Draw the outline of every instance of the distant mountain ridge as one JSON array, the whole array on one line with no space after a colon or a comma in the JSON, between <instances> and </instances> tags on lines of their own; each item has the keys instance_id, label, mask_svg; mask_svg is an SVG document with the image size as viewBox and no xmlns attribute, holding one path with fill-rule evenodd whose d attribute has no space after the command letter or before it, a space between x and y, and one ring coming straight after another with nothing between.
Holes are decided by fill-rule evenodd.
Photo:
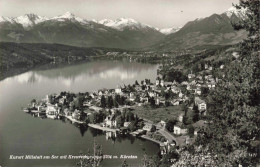
<instances>
[{"instance_id":1,"label":"distant mountain ridge","mask_svg":"<svg viewBox=\"0 0 260 167\"><path fill-rule=\"evenodd\" d=\"M245 31L235 31L232 26L231 22L237 22L242 19L246 17L245 10L238 10L233 7L228 10L228 11L221 14L214 14L208 17L194 20L187 23L178 31L165 37L166 38L149 48L149 49L170 51L177 50L185 50L194 48L198 47L203 49L203 46L215 45L230 45L235 44L239 42L244 39L247 35Z\"/></svg>"},{"instance_id":2,"label":"distant mountain ridge","mask_svg":"<svg viewBox=\"0 0 260 167\"><path fill-rule=\"evenodd\" d=\"M99 47L122 48L139 48L151 45L163 39L166 36L154 28L138 22L133 19L117 19L117 24L114 26L105 25L93 20L82 19L69 12L67 12L62 15L49 18L40 16L33 14L28 14L14 18L4 17L0 17L0 41L9 42L36 43L58 43L68 45L84 47Z\"/></svg>"},{"instance_id":3,"label":"distant mountain ridge","mask_svg":"<svg viewBox=\"0 0 260 167\"><path fill-rule=\"evenodd\" d=\"M214 14L208 17L191 21L186 24L182 27L176 27L161 29L156 28L146 24L142 23L130 18L122 18L114 20L104 19L99 21L83 19L69 12L67 12L61 15L49 18L32 14L28 14L14 18L6 17L0 17L0 41L7 42L30 43L56 43L75 46L86 47L99 47L118 48L129 49L140 48L160 50L170 50L183 49L206 45L229 45L238 42L245 37L245 32L235 32L230 23L232 21L237 21L245 17L245 10L238 10L233 7L222 14Z\"/></svg>"},{"instance_id":4,"label":"distant mountain ridge","mask_svg":"<svg viewBox=\"0 0 260 167\"><path fill-rule=\"evenodd\" d=\"M168 35L176 32L180 30L182 27L173 27L171 28L167 28L159 29L160 32L166 35Z\"/></svg>"}]
</instances>

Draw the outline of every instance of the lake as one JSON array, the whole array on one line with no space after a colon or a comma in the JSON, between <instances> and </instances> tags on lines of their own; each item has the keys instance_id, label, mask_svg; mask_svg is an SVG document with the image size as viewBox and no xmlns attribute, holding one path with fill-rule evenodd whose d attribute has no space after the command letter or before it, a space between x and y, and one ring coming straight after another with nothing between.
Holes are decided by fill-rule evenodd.
<instances>
[{"instance_id":1,"label":"lake","mask_svg":"<svg viewBox=\"0 0 260 167\"><path fill-rule=\"evenodd\" d=\"M111 137L112 134L90 128L78 127L67 121L45 119L35 118L21 111L21 108L26 106L33 98L38 99L44 98L47 94L58 93L62 91L68 91L76 93L81 92L92 91L104 88L114 88L118 85L124 85L133 84L136 80L139 82L146 78L154 82L156 78L157 65L123 61L103 61L96 61L46 70L32 70L19 75L10 77L0 81L0 166L17 166L21 167L36 166L76 166L77 160L62 160L58 159L40 160L15 160L9 159L10 155L18 156L23 155L41 155L46 156L79 155L80 152L87 154L88 150L93 151L93 144L94 140L102 146L103 154L111 155L120 157L120 155L132 155L137 156L137 159L131 159L127 160L128 165L137 166L142 163L143 154L154 155L159 152L159 146L152 142L133 137ZM120 159L104 160L102 166L120 166L124 160Z\"/></svg>"}]
</instances>

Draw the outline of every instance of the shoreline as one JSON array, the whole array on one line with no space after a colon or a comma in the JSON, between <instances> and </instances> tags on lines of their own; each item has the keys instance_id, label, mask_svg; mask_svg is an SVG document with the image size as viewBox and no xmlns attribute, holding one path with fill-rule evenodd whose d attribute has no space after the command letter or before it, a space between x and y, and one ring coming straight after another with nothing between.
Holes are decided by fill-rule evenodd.
<instances>
[{"instance_id":1,"label":"shoreline","mask_svg":"<svg viewBox=\"0 0 260 167\"><path fill-rule=\"evenodd\" d=\"M146 135L141 135L140 137L143 139L148 140L157 144L160 146L164 145L165 144L161 142L153 139L149 137Z\"/></svg>"},{"instance_id":2,"label":"shoreline","mask_svg":"<svg viewBox=\"0 0 260 167\"><path fill-rule=\"evenodd\" d=\"M99 125L95 124L87 124L88 126L94 128L94 129L98 129L104 131L114 132L115 133L119 131L119 129L114 129L106 127L103 127Z\"/></svg>"}]
</instances>

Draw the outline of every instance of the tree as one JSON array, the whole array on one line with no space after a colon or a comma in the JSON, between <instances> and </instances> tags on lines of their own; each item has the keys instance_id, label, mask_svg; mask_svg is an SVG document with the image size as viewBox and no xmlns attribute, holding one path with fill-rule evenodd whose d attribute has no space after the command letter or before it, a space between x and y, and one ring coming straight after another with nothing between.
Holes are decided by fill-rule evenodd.
<instances>
[{"instance_id":1,"label":"tree","mask_svg":"<svg viewBox=\"0 0 260 167\"><path fill-rule=\"evenodd\" d=\"M189 125L188 128L188 135L191 137L195 136L194 135L194 127L191 125Z\"/></svg>"},{"instance_id":2,"label":"tree","mask_svg":"<svg viewBox=\"0 0 260 167\"><path fill-rule=\"evenodd\" d=\"M174 126L178 121L174 118L171 119L166 122L166 127L165 127L169 132L173 132L173 128Z\"/></svg>"},{"instance_id":3,"label":"tree","mask_svg":"<svg viewBox=\"0 0 260 167\"><path fill-rule=\"evenodd\" d=\"M106 107L106 99L104 95L102 95L101 98L101 107L104 108Z\"/></svg>"},{"instance_id":4,"label":"tree","mask_svg":"<svg viewBox=\"0 0 260 167\"><path fill-rule=\"evenodd\" d=\"M239 9L244 8L247 10L246 15L247 17L239 22L233 23L235 29L245 29L248 33L248 38L239 44L238 51L239 57L235 60L229 63L229 65L225 72L225 77L222 82L220 82L215 91L211 91L207 99L208 103L208 121L214 122L206 127L203 131L203 135L199 137L199 144L201 144L213 153L218 155L218 164L221 166L225 165L230 166L241 164L244 166L256 166L258 161L257 157L259 152L260 134L259 126L260 118L260 104L259 106L260 98L260 78L259 41L259 7L260 3L259 0L240 0L240 4L235 6Z\"/></svg>"},{"instance_id":5,"label":"tree","mask_svg":"<svg viewBox=\"0 0 260 167\"><path fill-rule=\"evenodd\" d=\"M201 93L203 96L207 96L209 92L209 88L207 87L201 87Z\"/></svg>"},{"instance_id":6,"label":"tree","mask_svg":"<svg viewBox=\"0 0 260 167\"><path fill-rule=\"evenodd\" d=\"M84 97L85 96L79 95L75 98L74 103L76 108L81 109L83 108Z\"/></svg>"},{"instance_id":7,"label":"tree","mask_svg":"<svg viewBox=\"0 0 260 167\"><path fill-rule=\"evenodd\" d=\"M185 112L185 114L188 110L188 108L186 104L184 102L181 106L181 110Z\"/></svg>"},{"instance_id":8,"label":"tree","mask_svg":"<svg viewBox=\"0 0 260 167\"><path fill-rule=\"evenodd\" d=\"M141 95L137 94L135 100L137 103L140 103L140 96Z\"/></svg>"},{"instance_id":9,"label":"tree","mask_svg":"<svg viewBox=\"0 0 260 167\"><path fill-rule=\"evenodd\" d=\"M91 123L95 123L93 124L97 123L97 113L96 112L92 114L89 116L89 122Z\"/></svg>"},{"instance_id":10,"label":"tree","mask_svg":"<svg viewBox=\"0 0 260 167\"><path fill-rule=\"evenodd\" d=\"M154 97L151 97L149 100L151 106L154 107L155 107L155 101Z\"/></svg>"},{"instance_id":11,"label":"tree","mask_svg":"<svg viewBox=\"0 0 260 167\"><path fill-rule=\"evenodd\" d=\"M113 102L113 106L117 108L119 106L118 103L114 97Z\"/></svg>"},{"instance_id":12,"label":"tree","mask_svg":"<svg viewBox=\"0 0 260 167\"><path fill-rule=\"evenodd\" d=\"M156 130L156 126L154 125L152 125L151 132L155 132Z\"/></svg>"},{"instance_id":13,"label":"tree","mask_svg":"<svg viewBox=\"0 0 260 167\"><path fill-rule=\"evenodd\" d=\"M131 132L136 130L137 127L136 126L134 122L131 122L128 127Z\"/></svg>"},{"instance_id":14,"label":"tree","mask_svg":"<svg viewBox=\"0 0 260 167\"><path fill-rule=\"evenodd\" d=\"M198 109L198 106L194 105L193 110L193 117L192 118L193 122L195 122L199 121L200 117L200 113Z\"/></svg>"},{"instance_id":15,"label":"tree","mask_svg":"<svg viewBox=\"0 0 260 167\"><path fill-rule=\"evenodd\" d=\"M113 104L113 100L112 96L108 96L107 102L107 106L108 108L112 108L114 103Z\"/></svg>"},{"instance_id":16,"label":"tree","mask_svg":"<svg viewBox=\"0 0 260 167\"><path fill-rule=\"evenodd\" d=\"M135 120L135 116L134 115L131 111L127 111L125 115L126 120L127 122L131 122Z\"/></svg>"},{"instance_id":17,"label":"tree","mask_svg":"<svg viewBox=\"0 0 260 167\"><path fill-rule=\"evenodd\" d=\"M124 123L123 119L121 115L119 115L116 117L117 127L119 128L123 126L124 124Z\"/></svg>"},{"instance_id":18,"label":"tree","mask_svg":"<svg viewBox=\"0 0 260 167\"><path fill-rule=\"evenodd\" d=\"M115 106L119 107L117 106L122 104L121 103L120 95L116 94L114 100L114 101Z\"/></svg>"},{"instance_id":19,"label":"tree","mask_svg":"<svg viewBox=\"0 0 260 167\"><path fill-rule=\"evenodd\" d=\"M135 84L135 85L139 85L138 81L136 79Z\"/></svg>"},{"instance_id":20,"label":"tree","mask_svg":"<svg viewBox=\"0 0 260 167\"><path fill-rule=\"evenodd\" d=\"M151 157L146 154L144 154L144 156L142 160L143 163L142 164L143 167L155 167L159 166L159 162L160 160L156 157Z\"/></svg>"}]
</instances>

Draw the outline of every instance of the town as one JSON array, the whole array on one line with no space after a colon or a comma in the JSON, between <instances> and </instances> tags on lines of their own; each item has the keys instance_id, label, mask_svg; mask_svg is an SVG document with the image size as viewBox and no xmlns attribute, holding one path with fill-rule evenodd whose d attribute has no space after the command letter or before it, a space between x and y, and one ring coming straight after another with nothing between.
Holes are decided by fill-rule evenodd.
<instances>
[{"instance_id":1,"label":"town","mask_svg":"<svg viewBox=\"0 0 260 167\"><path fill-rule=\"evenodd\" d=\"M85 124L93 128L106 131L106 139L110 138L119 134L129 134L149 140L160 145L161 150L161 154L165 154L174 148L180 148L184 146L192 144L200 133L200 129L208 123L204 118L207 113L207 108L206 97L210 90L214 90L221 79L213 76L213 74L224 69L224 65L221 65L217 68L205 63L202 72L196 73L189 72L187 76L182 77L182 80L175 78L179 81L169 81L169 77L165 76L163 72L167 67L167 63L159 67L157 77L154 84L148 79L143 80L139 83L138 81L131 85L119 85L114 89L102 89L94 92L78 93L62 92L58 94L54 94L48 95L43 99L39 101L33 99L27 108L22 109L26 112L31 114L36 117L55 119L67 119L76 124Z\"/></svg>"}]
</instances>

